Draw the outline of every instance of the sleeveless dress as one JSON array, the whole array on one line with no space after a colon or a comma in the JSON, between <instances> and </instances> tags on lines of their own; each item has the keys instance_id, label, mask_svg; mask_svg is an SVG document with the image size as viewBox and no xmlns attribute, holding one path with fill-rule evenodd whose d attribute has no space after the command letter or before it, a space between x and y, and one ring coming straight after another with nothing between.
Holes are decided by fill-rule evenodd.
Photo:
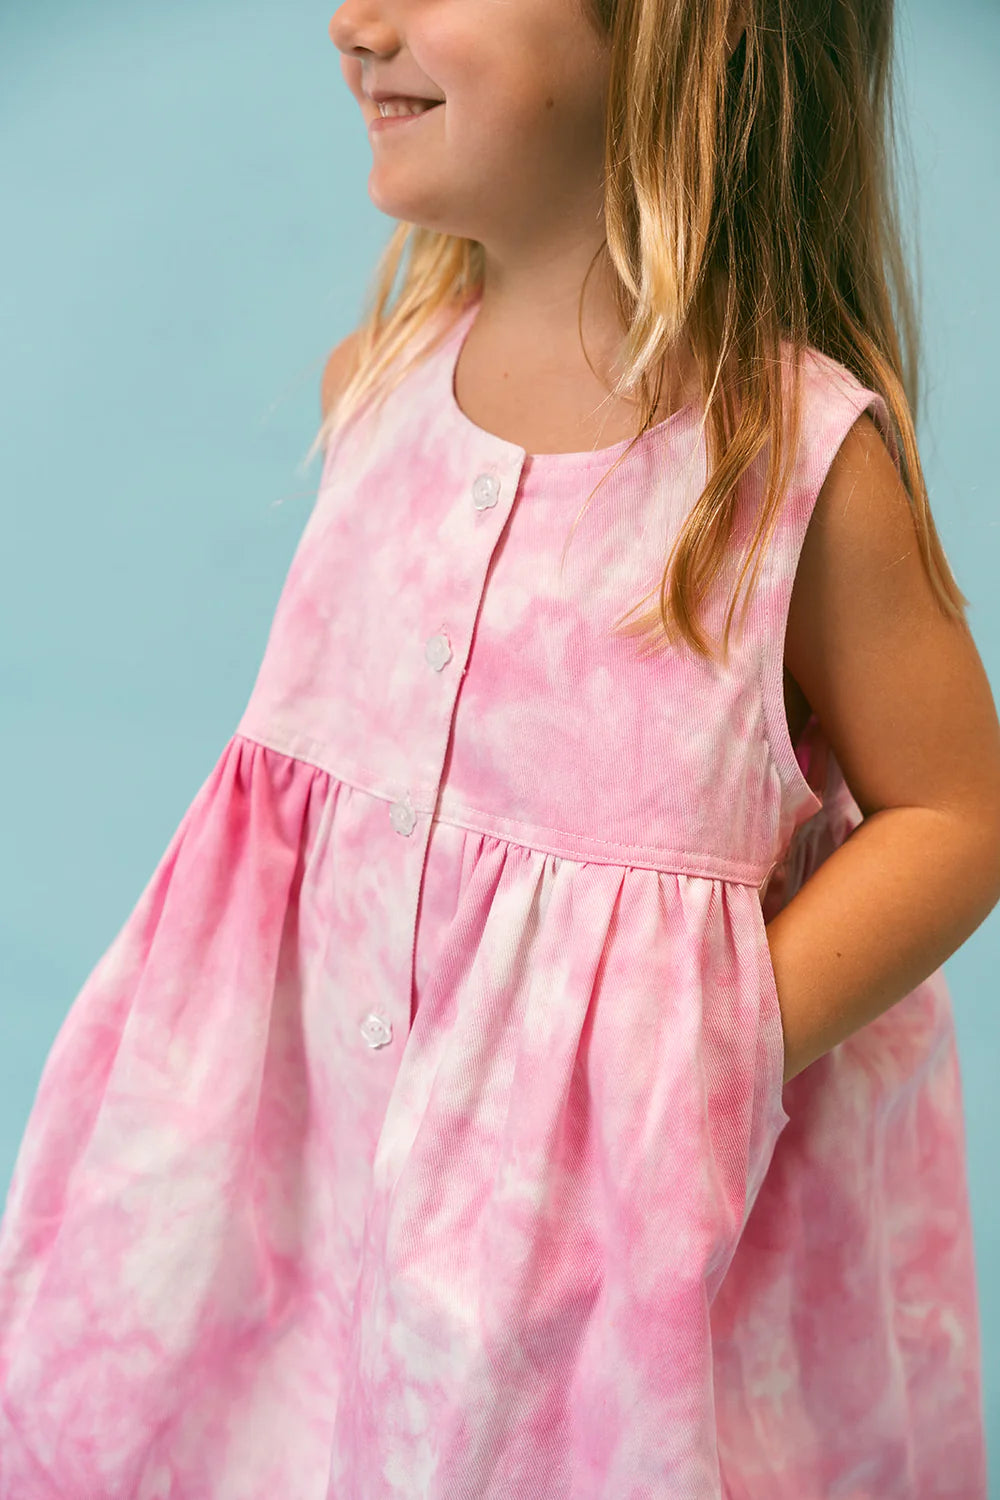
<instances>
[{"instance_id":1,"label":"sleeveless dress","mask_svg":"<svg viewBox=\"0 0 1000 1500\"><path fill-rule=\"evenodd\" d=\"M783 706L783 641L791 588L811 508L839 444L865 409L889 432L882 399L814 349L803 364L803 442L752 611L725 668L683 648L646 656L612 625L658 581L670 542L706 480L704 435L693 407L648 430L583 510L588 493L626 448L533 457L468 420L453 394L458 353L480 303L472 302L381 408L367 406L336 435L284 586L248 706L129 916L76 997L47 1058L17 1158L0 1233L0 1500L918 1500L982 1500L986 1493L977 1297L952 1005L941 971L782 1088L784 1036L764 924L861 819L815 716L793 747ZM736 536L743 539L764 479L764 457L747 478ZM731 572L705 615L712 632L723 616Z\"/></svg>"}]
</instances>

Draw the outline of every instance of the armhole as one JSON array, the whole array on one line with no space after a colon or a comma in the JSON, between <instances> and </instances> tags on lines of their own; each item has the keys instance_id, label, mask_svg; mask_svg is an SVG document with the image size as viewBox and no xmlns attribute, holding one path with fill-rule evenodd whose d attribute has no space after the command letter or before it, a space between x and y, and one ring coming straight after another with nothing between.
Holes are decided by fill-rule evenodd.
<instances>
[{"instance_id":1,"label":"armhole","mask_svg":"<svg viewBox=\"0 0 1000 1500\"><path fill-rule=\"evenodd\" d=\"M818 436L811 443L804 470L800 470L777 526L761 574L764 585L760 602L762 627L759 656L761 701L768 747L783 790L781 828L785 840L824 807L827 793L830 749L815 712L808 718L796 747L791 738L784 705L784 656L791 597L804 539L818 496L840 447L858 418L867 411L873 417L899 470L898 448L887 404L878 393L862 388L855 380L844 396L830 402ZM803 423L809 420L809 406L803 401Z\"/></svg>"}]
</instances>

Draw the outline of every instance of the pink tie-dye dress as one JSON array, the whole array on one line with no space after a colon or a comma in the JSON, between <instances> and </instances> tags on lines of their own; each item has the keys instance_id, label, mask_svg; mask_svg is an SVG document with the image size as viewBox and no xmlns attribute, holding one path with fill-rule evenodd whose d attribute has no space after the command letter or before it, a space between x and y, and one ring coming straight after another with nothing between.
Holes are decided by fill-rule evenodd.
<instances>
[{"instance_id":1,"label":"pink tie-dye dress","mask_svg":"<svg viewBox=\"0 0 1000 1500\"><path fill-rule=\"evenodd\" d=\"M840 442L866 407L884 425L884 405L837 363L808 351L800 460L749 618L725 668L682 648L648 656L613 623L658 581L670 540L705 482L705 439L691 407L646 433L580 514L590 490L626 448L533 457L468 420L454 399L454 369L476 302L380 408L366 408L332 442L245 714L182 820L132 913L84 984L49 1054L23 1138L0 1231L0 1500L951 1500L985 1497L976 1286L953 1018L942 972L783 1087L783 1032L764 923L861 818L814 717L794 748L783 711L783 636L792 582L811 507ZM720 623L733 574L720 581L706 624Z\"/></svg>"}]
</instances>

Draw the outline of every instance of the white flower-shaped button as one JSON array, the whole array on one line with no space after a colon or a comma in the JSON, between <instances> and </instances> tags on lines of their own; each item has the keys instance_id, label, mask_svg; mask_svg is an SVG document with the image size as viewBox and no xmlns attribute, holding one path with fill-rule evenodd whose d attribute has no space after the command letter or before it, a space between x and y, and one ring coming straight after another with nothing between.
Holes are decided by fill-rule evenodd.
<instances>
[{"instance_id":1,"label":"white flower-shaped button","mask_svg":"<svg viewBox=\"0 0 1000 1500\"><path fill-rule=\"evenodd\" d=\"M475 479L472 489L473 499L476 509L481 510L494 507L498 503L500 488L499 480L493 474L483 473Z\"/></svg>"},{"instance_id":2,"label":"white flower-shaped button","mask_svg":"<svg viewBox=\"0 0 1000 1500\"><path fill-rule=\"evenodd\" d=\"M430 666L439 673L452 657L453 653L447 636L442 632L430 637L425 646L425 657Z\"/></svg>"},{"instance_id":3,"label":"white flower-shaped button","mask_svg":"<svg viewBox=\"0 0 1000 1500\"><path fill-rule=\"evenodd\" d=\"M390 1042L392 1038L392 1023L372 1011L361 1024L360 1030L368 1046L374 1049L380 1048Z\"/></svg>"},{"instance_id":4,"label":"white flower-shaped button","mask_svg":"<svg viewBox=\"0 0 1000 1500\"><path fill-rule=\"evenodd\" d=\"M411 834L416 824L416 815L409 801L409 795L404 799L393 803L390 809L390 822L395 831L406 837Z\"/></svg>"}]
</instances>

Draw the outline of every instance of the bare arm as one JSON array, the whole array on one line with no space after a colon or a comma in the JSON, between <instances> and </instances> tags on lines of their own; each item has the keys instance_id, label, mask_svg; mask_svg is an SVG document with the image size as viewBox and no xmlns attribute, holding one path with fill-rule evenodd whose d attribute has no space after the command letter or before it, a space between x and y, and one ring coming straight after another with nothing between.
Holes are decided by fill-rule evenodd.
<instances>
[{"instance_id":1,"label":"bare arm","mask_svg":"<svg viewBox=\"0 0 1000 1500\"><path fill-rule=\"evenodd\" d=\"M925 576L906 493L875 424L864 414L847 435L823 487L806 534L790 605L785 661L819 719L864 819L766 927L785 1031L785 1082L840 1041L894 1005L960 947L1000 900L1000 723L985 670L966 625L945 618Z\"/></svg>"}]
</instances>

